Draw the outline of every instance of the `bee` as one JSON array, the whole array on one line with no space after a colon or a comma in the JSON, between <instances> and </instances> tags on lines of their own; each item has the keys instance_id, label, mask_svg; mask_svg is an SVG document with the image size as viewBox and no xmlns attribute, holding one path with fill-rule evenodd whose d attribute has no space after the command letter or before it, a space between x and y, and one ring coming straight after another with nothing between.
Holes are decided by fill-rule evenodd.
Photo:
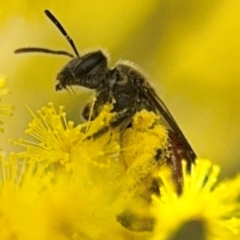
<instances>
[{"instance_id":1,"label":"bee","mask_svg":"<svg viewBox=\"0 0 240 240\"><path fill-rule=\"evenodd\" d=\"M79 55L78 51L73 41L60 23L56 18L49 10L45 10L46 15L56 26L65 37L74 51L74 55L65 51L53 50L35 47L21 48L15 50L15 53L29 53L38 52L50 54L64 55L72 58L60 71L57 76L56 91L60 91L64 89L68 89L74 86L80 86L95 90L96 96L95 102L91 111L91 104L88 102L83 111L83 117L86 119L94 119L101 111L103 106L107 103L113 103L113 112L117 113L117 117L111 122L110 127L117 127L122 131L130 126L134 115L144 109L153 112L162 117L168 130L169 146L169 154L167 158L167 162L171 167L173 173L173 177L178 187L180 193L182 188L182 170L181 163L182 159L186 160L189 166L195 161L196 157L195 153L168 109L156 92L151 86L146 77L132 64L123 61L118 63L112 68L109 67L107 58L101 50L88 53L84 55ZM157 161L160 153L156 152Z\"/></svg>"}]
</instances>

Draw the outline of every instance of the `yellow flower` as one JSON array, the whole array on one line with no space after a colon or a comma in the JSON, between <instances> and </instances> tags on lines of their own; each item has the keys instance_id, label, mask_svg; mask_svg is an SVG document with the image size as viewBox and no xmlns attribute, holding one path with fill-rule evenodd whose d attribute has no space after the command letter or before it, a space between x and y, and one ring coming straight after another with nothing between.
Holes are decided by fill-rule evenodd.
<instances>
[{"instance_id":1,"label":"yellow flower","mask_svg":"<svg viewBox=\"0 0 240 240\"><path fill-rule=\"evenodd\" d=\"M182 194L179 196L176 192L168 170L162 170L160 174L163 184L160 188L161 196L159 197L153 196L153 203L152 212L157 220L153 239L196 239L219 240L228 239L226 240L240 239L240 205L239 201L240 193L240 175L234 179L217 184L217 179L219 172L219 167L206 160L197 160L196 164L192 166L190 174L187 170L186 163L183 161L183 174L184 182Z\"/></svg>"},{"instance_id":2,"label":"yellow flower","mask_svg":"<svg viewBox=\"0 0 240 240\"><path fill-rule=\"evenodd\" d=\"M114 134L103 133L101 137L95 140L93 134L99 131L110 119L109 107L105 107L102 114L92 123L83 124L74 128L72 122L67 122L62 108L57 112L52 104L39 110L38 116L32 113L34 119L28 128L27 133L36 138L39 143L31 141L20 141L15 143L26 148L25 152L13 154L7 161L2 155L0 177L1 175L0 201L1 215L0 220L2 228L0 232L0 239L71 239L74 234L77 240L88 236L96 240L103 232L106 236L108 231L116 226L123 232L127 231L114 219L117 213L123 211L123 200L116 192L118 174L112 165L116 165L116 160L119 150L119 146L114 138ZM59 166L65 167L59 171Z\"/></svg>"},{"instance_id":3,"label":"yellow flower","mask_svg":"<svg viewBox=\"0 0 240 240\"><path fill-rule=\"evenodd\" d=\"M35 114L29 109L33 119L26 132L36 140L28 140L14 141L14 143L25 148L25 151L12 154L9 159L1 154L0 179L0 221L2 228L0 232L0 239L7 239L16 238L20 240L61 239L127 239L146 240L193 239L205 239L209 240L230 239L238 239L240 235L239 231L240 223L239 215L240 209L239 197L240 187L239 183L240 177L233 180L216 184L219 168L205 160L198 160L189 173L183 161L183 190L181 195L177 194L170 169L166 167L164 153L168 145L167 130L161 123L161 119L153 113L144 110L134 116L131 127L126 129L120 134L117 129L110 126L117 114L111 113L112 105L106 105L94 121L81 124L75 127L73 122L67 120L62 107L57 111L52 103ZM159 186L160 196L152 189L153 179Z\"/></svg>"},{"instance_id":4,"label":"yellow flower","mask_svg":"<svg viewBox=\"0 0 240 240\"><path fill-rule=\"evenodd\" d=\"M34 137L34 141L22 140L12 142L27 149L23 152L13 153L8 160L2 159L2 187L0 199L2 203L2 221L6 226L6 233L0 233L0 239L4 239L10 236L12 232L19 239L69 239L73 237L77 239L110 239L113 235L117 239L143 239L150 234L143 231L139 233L125 228L123 221L128 220L124 214L129 211L129 207L140 205L134 201L140 197L131 198L137 193L136 187L145 184L140 177L136 178L130 178L135 162L126 169L123 161L124 157L129 156L127 148L124 156L120 151L121 139L118 131L109 125L115 114L110 112L113 106L109 105L104 106L103 110L93 122L88 122L74 127L72 122L68 122L61 106L57 112L52 103L42 108L36 116L29 108L34 120L29 124L26 133ZM160 141L166 137L166 132L161 127L153 126L157 118L154 114L143 111L143 114L137 114L134 121L132 134L126 133L125 141L128 137L144 134L144 122L151 120L146 129L149 134L149 139L158 134ZM150 175L153 168L143 171L146 176ZM36 227L29 229L34 219ZM134 229L138 223L131 219ZM142 163L149 167L150 158L148 163ZM135 145L135 153L136 155L138 150ZM154 150L156 145L152 144Z\"/></svg>"},{"instance_id":5,"label":"yellow flower","mask_svg":"<svg viewBox=\"0 0 240 240\"><path fill-rule=\"evenodd\" d=\"M110 111L110 106L105 106L103 111L93 123L85 123L74 127L74 123L66 120L66 114L63 110L63 107L59 107L59 112L56 111L53 104L49 102L49 106L45 107L38 111L38 115L35 115L29 107L28 109L33 117L32 121L28 126L26 133L35 139L35 141L21 139L17 141L10 141L16 145L21 146L26 148L26 151L18 153L14 153L10 156L15 159L23 159L39 161L46 161L47 164L54 163L58 163L62 165L67 165L70 161L70 156L73 146L79 145L82 149L82 157L86 159L85 153L90 145L95 151L89 151L90 157L94 163L94 158L98 158L98 160L104 156L102 164L104 164L105 160L107 165L107 156L119 150L118 145L113 141L109 141L109 137L102 138L95 140L91 136L106 125L114 114L106 113ZM110 135L109 131L106 135ZM115 138L112 135L111 139Z\"/></svg>"}]
</instances>

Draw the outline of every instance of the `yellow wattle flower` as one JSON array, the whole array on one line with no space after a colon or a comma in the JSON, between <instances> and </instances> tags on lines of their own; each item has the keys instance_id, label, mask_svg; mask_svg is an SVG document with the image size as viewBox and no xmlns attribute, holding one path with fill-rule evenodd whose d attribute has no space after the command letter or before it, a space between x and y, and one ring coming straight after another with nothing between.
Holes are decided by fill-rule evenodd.
<instances>
[{"instance_id":1,"label":"yellow wattle flower","mask_svg":"<svg viewBox=\"0 0 240 240\"><path fill-rule=\"evenodd\" d=\"M88 122L74 127L74 122L66 120L66 114L63 107L59 107L59 111L56 111L53 104L49 103L48 107L42 107L36 116L29 107L28 109L33 118L32 122L28 124L28 127L25 133L35 139L36 141L20 139L17 141L11 140L12 143L19 146L25 147L27 151L11 154L11 158L18 159L22 159L41 162L47 162L47 164L56 163L63 165L70 163L70 154L74 145L75 146L80 145L84 153L89 147L90 144L94 151L89 150L90 157L93 159L105 154L105 156L119 150L119 147L113 140L111 144L106 136L106 138L101 138L101 141L91 139L91 136L106 125L108 124L109 120L113 114L108 113L111 108L106 105L102 112L94 122Z\"/></svg>"},{"instance_id":2,"label":"yellow wattle flower","mask_svg":"<svg viewBox=\"0 0 240 240\"><path fill-rule=\"evenodd\" d=\"M52 103L35 114L29 109L33 119L25 132L35 140L27 140L11 141L16 145L24 147L25 151L11 154L8 160L2 159L2 194L0 198L3 202L3 219L10 219L8 232L14 232L19 239L60 239L67 239L71 238L78 239L86 238L95 239L103 239L117 234L116 239L123 239L127 238L136 239L150 235L143 230L134 219L129 218L123 214L131 211L130 206L135 211L137 206L143 205L138 189L144 189L145 183L142 175L149 178L157 168L157 164L152 168L148 168L151 164L150 158L163 139L166 139L166 132L164 128L157 124L158 118L152 113L145 111L135 115L133 123L133 127L126 132L126 136L121 137L117 128L112 128L110 122L116 116L111 111L112 105L106 105L94 121L81 124L75 127L72 122L68 122L61 106L57 112ZM127 147L126 143L133 137L137 140L142 135L149 138L149 150L152 149L146 162L138 161L142 158L137 147L131 150L132 146ZM127 168L123 159L130 156L131 152L136 155L136 161L128 162ZM32 231L25 231L32 223L31 212L34 208L34 219L36 226ZM130 226L125 226L123 221L130 221L133 226L138 229L141 233L129 230ZM144 171L132 177L136 163L137 169L142 165ZM137 218L148 213L136 211ZM13 202L7 200L11 192ZM159 142L154 143L154 140L159 136ZM149 124L144 129L144 122ZM22 211L28 213L23 216ZM141 202L135 204L135 200ZM152 160L156 161L153 155ZM11 209L11 205L16 206Z\"/></svg>"},{"instance_id":3,"label":"yellow wattle flower","mask_svg":"<svg viewBox=\"0 0 240 240\"><path fill-rule=\"evenodd\" d=\"M65 120L58 110L56 114L51 113L51 108L45 107L50 113L51 124L42 119L41 113L34 115L37 119L29 129L35 140L12 141L26 150L16 153L8 158L1 154L0 179L0 239L39 239L133 239L200 240L239 239L239 177L232 180L215 183L219 169L207 161L199 160L191 173L183 172L186 183L181 196L177 195L169 171L164 168L164 151L166 136L159 134L166 129L154 124L141 130L141 124L125 130L120 139L118 129L111 129L97 138L91 137L110 121L113 116L106 111L104 120L76 126ZM236 108L232 108L232 103L240 103L238 94L239 64L239 13L240 1L190 1L183 5L178 1L148 1L146 5L135 1L91 1L65 1L49 3L49 7L64 25L81 52L82 48L103 45L109 49L114 60L127 55L141 63L156 81L156 87L167 88L171 97L173 111L179 112L177 101L192 103L181 110L180 121L185 121L184 116L190 111L193 115L188 117L187 125L197 148L202 152L223 161L227 160L227 166L237 160L239 139L236 133L225 141L225 136L229 136L229 128L226 123L234 129L238 129L239 119ZM0 11L2 42L1 47L3 71L13 78L15 95L13 102L18 109L32 98L31 106L50 99L60 100L56 94L52 95L48 74L52 76L59 67L59 60L46 57L34 57L18 58L12 54L14 49L30 45L67 50L64 38L51 27L47 30L49 23L42 15L47 3L40 1L31 1L3 1ZM206 147L206 141L195 133L196 125L192 119L196 119L205 114L209 123L201 127L201 135L212 136ZM147 191L153 177L160 179L160 196ZM20 110L13 128L13 134L19 129L17 124L23 123L24 113ZM11 114L12 108L3 104L0 108L0 114ZM73 105L72 98L63 98L66 103ZM44 90L45 98L39 99ZM158 165L156 159L160 160Z\"/></svg>"},{"instance_id":4,"label":"yellow wattle flower","mask_svg":"<svg viewBox=\"0 0 240 240\"><path fill-rule=\"evenodd\" d=\"M205 239L210 240L233 239L239 239L240 235L239 230L240 225L239 178L217 184L217 178L220 167L213 165L210 161L198 159L189 172L183 160L183 190L181 196L177 192L172 178L171 169L165 165L168 145L168 137L166 128L162 124L160 118L153 113L144 110L134 115L131 127L121 132L115 127L111 127L111 122L116 117L116 113L111 113L112 105L106 105L95 120L74 126L73 122L68 121L62 106L57 111L51 102L35 114L28 108L33 118L26 132L33 140L22 140L12 142L26 149L22 152L12 153L9 158L1 154L0 179L0 210L2 214L0 218L2 229L0 233L0 239L6 239L16 238L20 240L63 239L119 239L154 240ZM159 187L159 191L152 190L153 180Z\"/></svg>"},{"instance_id":5,"label":"yellow wattle flower","mask_svg":"<svg viewBox=\"0 0 240 240\"><path fill-rule=\"evenodd\" d=\"M220 170L219 166L213 164L207 160L199 159L192 167L191 173L189 173L185 162L183 162L183 180L184 182L182 195L178 195L176 191L168 169L163 170L159 173L162 180L163 184L160 188L161 196L159 197L153 196L153 201L152 212L156 217L157 221L153 239L169 239L182 239L181 237L185 228L189 228L187 233L183 239L196 239L219 240L227 239L229 240L240 239L240 204L239 200L240 194L240 176L236 177L235 179L218 183L217 182L218 175Z\"/></svg>"}]
</instances>

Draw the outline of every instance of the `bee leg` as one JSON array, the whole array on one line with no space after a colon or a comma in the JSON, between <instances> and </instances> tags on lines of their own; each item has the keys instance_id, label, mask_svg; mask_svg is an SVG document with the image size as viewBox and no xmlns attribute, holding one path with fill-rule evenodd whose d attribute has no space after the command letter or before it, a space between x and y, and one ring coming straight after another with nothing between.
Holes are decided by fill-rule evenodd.
<instances>
[{"instance_id":1,"label":"bee leg","mask_svg":"<svg viewBox=\"0 0 240 240\"><path fill-rule=\"evenodd\" d=\"M155 220L153 217L149 216L140 216L135 214L130 211L126 211L121 214L116 216L117 221L124 227L132 231L139 232L145 231L149 232L153 231L155 222Z\"/></svg>"},{"instance_id":2,"label":"bee leg","mask_svg":"<svg viewBox=\"0 0 240 240\"><path fill-rule=\"evenodd\" d=\"M88 121L90 120L94 120L97 116L97 112L95 108L93 106L94 103L93 102L89 102L83 107L82 112L82 114L81 114L83 118L83 119Z\"/></svg>"},{"instance_id":3,"label":"bee leg","mask_svg":"<svg viewBox=\"0 0 240 240\"><path fill-rule=\"evenodd\" d=\"M129 126L131 123L133 116L136 112L137 111L133 108L128 108L130 109L125 109L117 113L117 114L113 120L106 126L99 130L99 131L88 137L87 136L87 140L91 138L96 138L108 131L109 129L113 128L120 132Z\"/></svg>"},{"instance_id":4,"label":"bee leg","mask_svg":"<svg viewBox=\"0 0 240 240\"><path fill-rule=\"evenodd\" d=\"M118 112L116 117L110 124L111 127L115 128L119 128L119 131L121 131L128 127L132 120L133 116L136 112L137 111L133 108L128 108L130 109L125 109L122 111Z\"/></svg>"}]
</instances>

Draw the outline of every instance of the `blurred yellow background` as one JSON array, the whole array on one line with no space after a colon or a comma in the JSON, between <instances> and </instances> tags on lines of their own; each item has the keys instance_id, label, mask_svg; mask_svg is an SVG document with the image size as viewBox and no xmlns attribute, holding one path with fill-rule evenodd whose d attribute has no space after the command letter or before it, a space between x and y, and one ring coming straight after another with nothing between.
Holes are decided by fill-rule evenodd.
<instances>
[{"instance_id":1,"label":"blurred yellow background","mask_svg":"<svg viewBox=\"0 0 240 240\"><path fill-rule=\"evenodd\" d=\"M223 176L228 176L239 171L240 119L240 2L235 0L196 1L192 0L150 0L146 1L134 0L112 1L104 0L86 1L82 0L42 1L24 1L11 0L0 2L0 74L7 77L12 94L2 100L14 105L16 109L13 118L3 118L5 131L1 138L1 147L9 151L13 148L5 143L8 138L18 138L23 136L23 132L31 118L24 107L27 103L34 111L50 102L54 102L56 106L65 104L69 118L79 123L82 106L92 94L82 89L76 90L77 94L70 95L67 91L56 93L54 89L56 73L70 60L66 57L42 54L31 54L13 55L15 48L31 46L62 50L73 52L68 43L55 27L43 13L44 9L49 9L58 18L75 42L80 53L100 47L108 50L111 57L110 63L112 67L118 59L128 59L138 64L147 74L150 81L168 107L188 139L198 156L208 158L222 166Z\"/></svg>"}]
</instances>

